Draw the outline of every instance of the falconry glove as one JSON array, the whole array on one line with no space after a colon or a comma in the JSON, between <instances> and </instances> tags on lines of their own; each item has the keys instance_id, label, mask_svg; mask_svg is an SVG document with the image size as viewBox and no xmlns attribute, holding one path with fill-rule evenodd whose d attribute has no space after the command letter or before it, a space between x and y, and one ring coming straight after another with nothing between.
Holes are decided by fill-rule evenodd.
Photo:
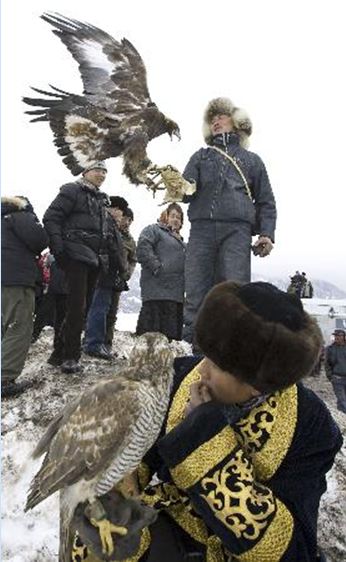
<instances>
[{"instance_id":1,"label":"falconry glove","mask_svg":"<svg viewBox=\"0 0 346 562\"><path fill-rule=\"evenodd\" d=\"M150 184L147 182L148 187L153 190L154 194L159 189L165 189L166 191L163 204L170 202L181 202L186 195L190 196L194 194L196 190L196 184L188 182L177 169L170 165L160 167L153 165L147 169L147 177L151 175Z\"/></svg>"},{"instance_id":2,"label":"falconry glove","mask_svg":"<svg viewBox=\"0 0 346 562\"><path fill-rule=\"evenodd\" d=\"M87 514L87 502L78 505L75 512L72 524L79 534L78 542L82 542L98 560L115 561L126 560L134 555L139 548L142 529L153 523L157 517L157 511L150 507L143 504L137 499L125 498L117 491L112 491L99 498L102 504L108 520L115 525L127 528L127 534L123 536L114 533L114 552L110 555L105 554L102 550L102 546L99 533L97 529L91 522Z\"/></svg>"},{"instance_id":3,"label":"falconry glove","mask_svg":"<svg viewBox=\"0 0 346 562\"><path fill-rule=\"evenodd\" d=\"M189 195L193 195L196 190L196 184L190 182L186 180L178 170L171 166L167 166L161 170L161 175L162 181L166 189L165 195L163 203L174 202L179 202L183 200L184 196Z\"/></svg>"}]
</instances>

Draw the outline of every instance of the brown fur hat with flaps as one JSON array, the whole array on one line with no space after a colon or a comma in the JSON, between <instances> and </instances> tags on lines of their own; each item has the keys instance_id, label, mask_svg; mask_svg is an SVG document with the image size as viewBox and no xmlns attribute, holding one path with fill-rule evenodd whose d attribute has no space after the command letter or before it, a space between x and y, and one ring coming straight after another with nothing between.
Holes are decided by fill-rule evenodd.
<instances>
[{"instance_id":1,"label":"brown fur hat with flaps","mask_svg":"<svg viewBox=\"0 0 346 562\"><path fill-rule=\"evenodd\" d=\"M208 104L204 113L203 126L203 135L207 144L211 143L212 135L210 127L210 124L213 117L218 114L229 115L232 119L235 132L238 133L240 141L240 145L247 149L249 142L249 138L252 132L252 123L249 117L245 111L235 106L231 100L223 97L219 97L211 100Z\"/></svg>"},{"instance_id":2,"label":"brown fur hat with flaps","mask_svg":"<svg viewBox=\"0 0 346 562\"><path fill-rule=\"evenodd\" d=\"M221 369L230 373L263 393L274 392L285 388L298 381L310 373L319 355L323 341L321 332L316 321L305 312L298 297L284 292L269 283L259 282L242 285L232 282L224 282L214 287L205 298L198 316L195 329L196 341L203 354L210 359Z\"/></svg>"}]
</instances>

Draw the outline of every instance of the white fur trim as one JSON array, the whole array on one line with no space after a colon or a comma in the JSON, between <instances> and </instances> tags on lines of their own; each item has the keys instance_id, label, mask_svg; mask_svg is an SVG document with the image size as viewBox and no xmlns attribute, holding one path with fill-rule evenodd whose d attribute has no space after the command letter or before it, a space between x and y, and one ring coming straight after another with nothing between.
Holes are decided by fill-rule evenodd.
<instances>
[{"instance_id":1,"label":"white fur trim","mask_svg":"<svg viewBox=\"0 0 346 562\"><path fill-rule=\"evenodd\" d=\"M20 197L16 196L5 196L1 197L1 203L8 204L10 204L16 207L20 210L24 209L28 204L26 200Z\"/></svg>"}]
</instances>

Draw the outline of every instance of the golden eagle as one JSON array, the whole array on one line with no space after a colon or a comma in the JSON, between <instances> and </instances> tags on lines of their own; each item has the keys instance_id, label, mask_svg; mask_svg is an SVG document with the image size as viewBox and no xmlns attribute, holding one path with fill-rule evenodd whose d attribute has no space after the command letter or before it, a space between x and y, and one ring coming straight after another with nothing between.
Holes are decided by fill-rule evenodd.
<instances>
[{"instance_id":1,"label":"golden eagle","mask_svg":"<svg viewBox=\"0 0 346 562\"><path fill-rule=\"evenodd\" d=\"M24 97L23 101L27 104L41 108L25 112L35 116L31 121L48 121L54 134L54 143L65 164L74 175L78 175L86 168L95 162L122 154L124 161L123 172L133 184L146 183L150 188L154 185L148 174L155 169L146 153L146 147L149 141L165 133L180 138L180 133L178 125L162 113L151 99L146 80L146 71L142 58L130 41L124 38L119 42L97 27L57 14L44 13L41 18L55 27L53 31L66 46L78 63L84 87L83 95L73 94L51 86L52 92L31 88L49 98L36 98Z\"/></svg>"}]
</instances>

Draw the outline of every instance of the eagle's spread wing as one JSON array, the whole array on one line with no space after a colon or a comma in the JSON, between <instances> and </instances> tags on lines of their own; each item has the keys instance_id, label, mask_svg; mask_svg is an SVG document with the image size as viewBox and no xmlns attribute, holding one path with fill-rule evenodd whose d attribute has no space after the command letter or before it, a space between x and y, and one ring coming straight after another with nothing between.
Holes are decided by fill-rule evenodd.
<instances>
[{"instance_id":1,"label":"eagle's spread wing","mask_svg":"<svg viewBox=\"0 0 346 562\"><path fill-rule=\"evenodd\" d=\"M23 101L29 105L40 108L26 112L34 117L32 121L48 121L54 134L54 142L64 162L73 175L77 175L95 162L122 154L124 158L124 173L133 184L146 183L149 187L153 187L153 183L147 175L148 167L151 163L146 154L147 143L152 139L166 133L180 137L177 124L165 116L151 100L147 86L145 66L138 52L126 38L119 42L103 31L91 25L56 14L46 14L40 16L55 28L53 32L61 39L78 63L84 86L84 95L71 94L52 86L53 92L33 89L47 97L43 98L24 97Z\"/></svg>"},{"instance_id":2,"label":"eagle's spread wing","mask_svg":"<svg viewBox=\"0 0 346 562\"><path fill-rule=\"evenodd\" d=\"M33 480L27 502L26 509L30 509L56 491L66 486L72 485L81 480L89 481L100 477L113 461L129 444L134 426L141 415L144 406L139 399L138 393L139 383L117 375L117 378L100 383L87 391L82 396L72 407L67 408L59 419L54 420L34 452L34 456L39 456L42 452L47 451L41 468Z\"/></svg>"},{"instance_id":3,"label":"eagle's spread wing","mask_svg":"<svg viewBox=\"0 0 346 562\"><path fill-rule=\"evenodd\" d=\"M105 32L94 26L53 13L45 13L41 17L56 28L53 32L61 39L78 63L84 86L84 93L91 94L107 95L114 100L121 102L124 97L127 105L130 97L133 104L133 109L137 110L146 106L151 102L146 80L146 71L143 61L134 46L125 37L120 43Z\"/></svg>"}]
</instances>

